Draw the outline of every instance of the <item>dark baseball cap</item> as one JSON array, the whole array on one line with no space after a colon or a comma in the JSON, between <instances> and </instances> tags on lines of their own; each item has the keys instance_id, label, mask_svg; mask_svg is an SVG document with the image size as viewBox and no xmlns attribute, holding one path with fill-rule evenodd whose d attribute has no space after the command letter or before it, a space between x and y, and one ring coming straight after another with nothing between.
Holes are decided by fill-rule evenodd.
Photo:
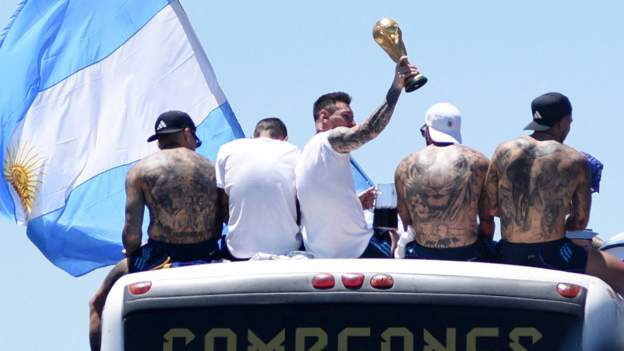
<instances>
[{"instance_id":1,"label":"dark baseball cap","mask_svg":"<svg viewBox=\"0 0 624 351\"><path fill-rule=\"evenodd\" d=\"M550 92L537 97L532 101L531 106L533 118L533 121L523 129L527 130L544 131L549 129L563 118L572 113L572 107L570 101L565 95L557 92Z\"/></svg>"},{"instance_id":2,"label":"dark baseball cap","mask_svg":"<svg viewBox=\"0 0 624 351\"><path fill-rule=\"evenodd\" d=\"M187 113L181 111L177 111L168 111L161 114L157 119L155 123L155 134L149 137L146 141L151 142L155 140L160 136L180 132L187 128L191 129L194 134L196 142L196 147L199 147L202 143L200 139L195 135L196 127L192 119Z\"/></svg>"}]
</instances>

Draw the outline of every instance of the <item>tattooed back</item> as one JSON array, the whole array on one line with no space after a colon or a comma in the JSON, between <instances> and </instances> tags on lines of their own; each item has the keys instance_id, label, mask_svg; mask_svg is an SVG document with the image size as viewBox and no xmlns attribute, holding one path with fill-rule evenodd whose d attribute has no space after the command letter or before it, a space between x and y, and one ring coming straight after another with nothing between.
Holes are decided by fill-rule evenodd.
<instances>
[{"instance_id":1,"label":"tattooed back","mask_svg":"<svg viewBox=\"0 0 624 351\"><path fill-rule=\"evenodd\" d=\"M214 166L210 161L193 151L182 147L161 150L138 163L133 170L138 173L139 182L150 214L150 222L148 232L150 238L170 243L194 243L220 237L221 233L217 217L217 208L218 200L215 176Z\"/></svg>"},{"instance_id":2,"label":"tattooed back","mask_svg":"<svg viewBox=\"0 0 624 351\"><path fill-rule=\"evenodd\" d=\"M574 213L575 220L586 223L589 215L590 198L589 187L589 176L586 159L582 154L570 147L553 140L542 141L526 136L499 145L494 154L486 185L488 197L501 220L502 239L512 242L523 242L530 243L556 240L565 237L566 215Z\"/></svg>"},{"instance_id":3,"label":"tattooed back","mask_svg":"<svg viewBox=\"0 0 624 351\"><path fill-rule=\"evenodd\" d=\"M474 242L477 236L477 217L481 192L489 162L484 155L463 145L453 145L442 147L430 145L424 149L416 152L401 161L396 171L395 181L399 198L399 211L403 213L407 212L418 243L427 247L442 248L466 246Z\"/></svg>"}]
</instances>

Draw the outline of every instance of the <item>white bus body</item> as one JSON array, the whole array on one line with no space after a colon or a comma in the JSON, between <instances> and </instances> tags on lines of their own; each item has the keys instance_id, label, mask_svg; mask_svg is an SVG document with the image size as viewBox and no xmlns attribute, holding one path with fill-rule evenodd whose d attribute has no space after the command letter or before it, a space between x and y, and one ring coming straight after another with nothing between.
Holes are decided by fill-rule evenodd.
<instances>
[{"instance_id":1,"label":"white bus body","mask_svg":"<svg viewBox=\"0 0 624 351\"><path fill-rule=\"evenodd\" d=\"M138 350L178 351L187 350L384 350L587 350L592 351L623 350L624 304L622 298L600 279L585 275L542 269L497 264L419 260L363 259L306 259L220 263L169 269L127 275L117 282L108 297L103 314L102 347L103 351Z\"/></svg>"}]
</instances>

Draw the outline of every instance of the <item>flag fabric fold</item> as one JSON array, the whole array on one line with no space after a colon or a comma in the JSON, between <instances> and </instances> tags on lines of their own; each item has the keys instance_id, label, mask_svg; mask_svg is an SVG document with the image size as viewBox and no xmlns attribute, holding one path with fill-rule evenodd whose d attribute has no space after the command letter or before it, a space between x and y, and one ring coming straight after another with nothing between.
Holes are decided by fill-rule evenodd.
<instances>
[{"instance_id":1,"label":"flag fabric fold","mask_svg":"<svg viewBox=\"0 0 624 351\"><path fill-rule=\"evenodd\" d=\"M0 37L0 76L4 78L0 88L0 145L3 170L0 185L0 214L26 224L28 236L51 262L75 276L84 274L98 267L111 264L122 258L121 231L123 226L125 201L124 180L128 169L138 160L157 150L155 145L146 142L158 114L168 110L182 110L190 114L198 127L197 134L205 143L197 151L213 160L220 145L244 134L217 82L215 75L178 1L156 0L25 0Z\"/></svg>"}]
</instances>

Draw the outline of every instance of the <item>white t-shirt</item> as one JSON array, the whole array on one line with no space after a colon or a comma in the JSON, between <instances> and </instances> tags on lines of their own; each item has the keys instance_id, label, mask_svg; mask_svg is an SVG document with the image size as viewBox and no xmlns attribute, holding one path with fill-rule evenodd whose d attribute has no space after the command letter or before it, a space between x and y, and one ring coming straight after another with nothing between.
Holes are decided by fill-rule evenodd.
<instances>
[{"instance_id":1,"label":"white t-shirt","mask_svg":"<svg viewBox=\"0 0 624 351\"><path fill-rule=\"evenodd\" d=\"M349 155L337 152L333 149L328 140L328 131L316 134L304 148L296 168L296 176L297 192L300 203L304 228L303 237L306 250L319 258L359 258L366 248L373 233L371 229L367 228L361 204L355 190Z\"/></svg>"},{"instance_id":2,"label":"white t-shirt","mask_svg":"<svg viewBox=\"0 0 624 351\"><path fill-rule=\"evenodd\" d=\"M229 197L229 221L226 242L232 255L238 258L248 258L259 252L274 254L285 254L299 248L301 244L299 228L296 222L296 196L294 172L300 152L297 147L287 142L266 138L256 138L252 139L238 139L221 146L216 159L216 182L218 187L223 189Z\"/></svg>"}]
</instances>

